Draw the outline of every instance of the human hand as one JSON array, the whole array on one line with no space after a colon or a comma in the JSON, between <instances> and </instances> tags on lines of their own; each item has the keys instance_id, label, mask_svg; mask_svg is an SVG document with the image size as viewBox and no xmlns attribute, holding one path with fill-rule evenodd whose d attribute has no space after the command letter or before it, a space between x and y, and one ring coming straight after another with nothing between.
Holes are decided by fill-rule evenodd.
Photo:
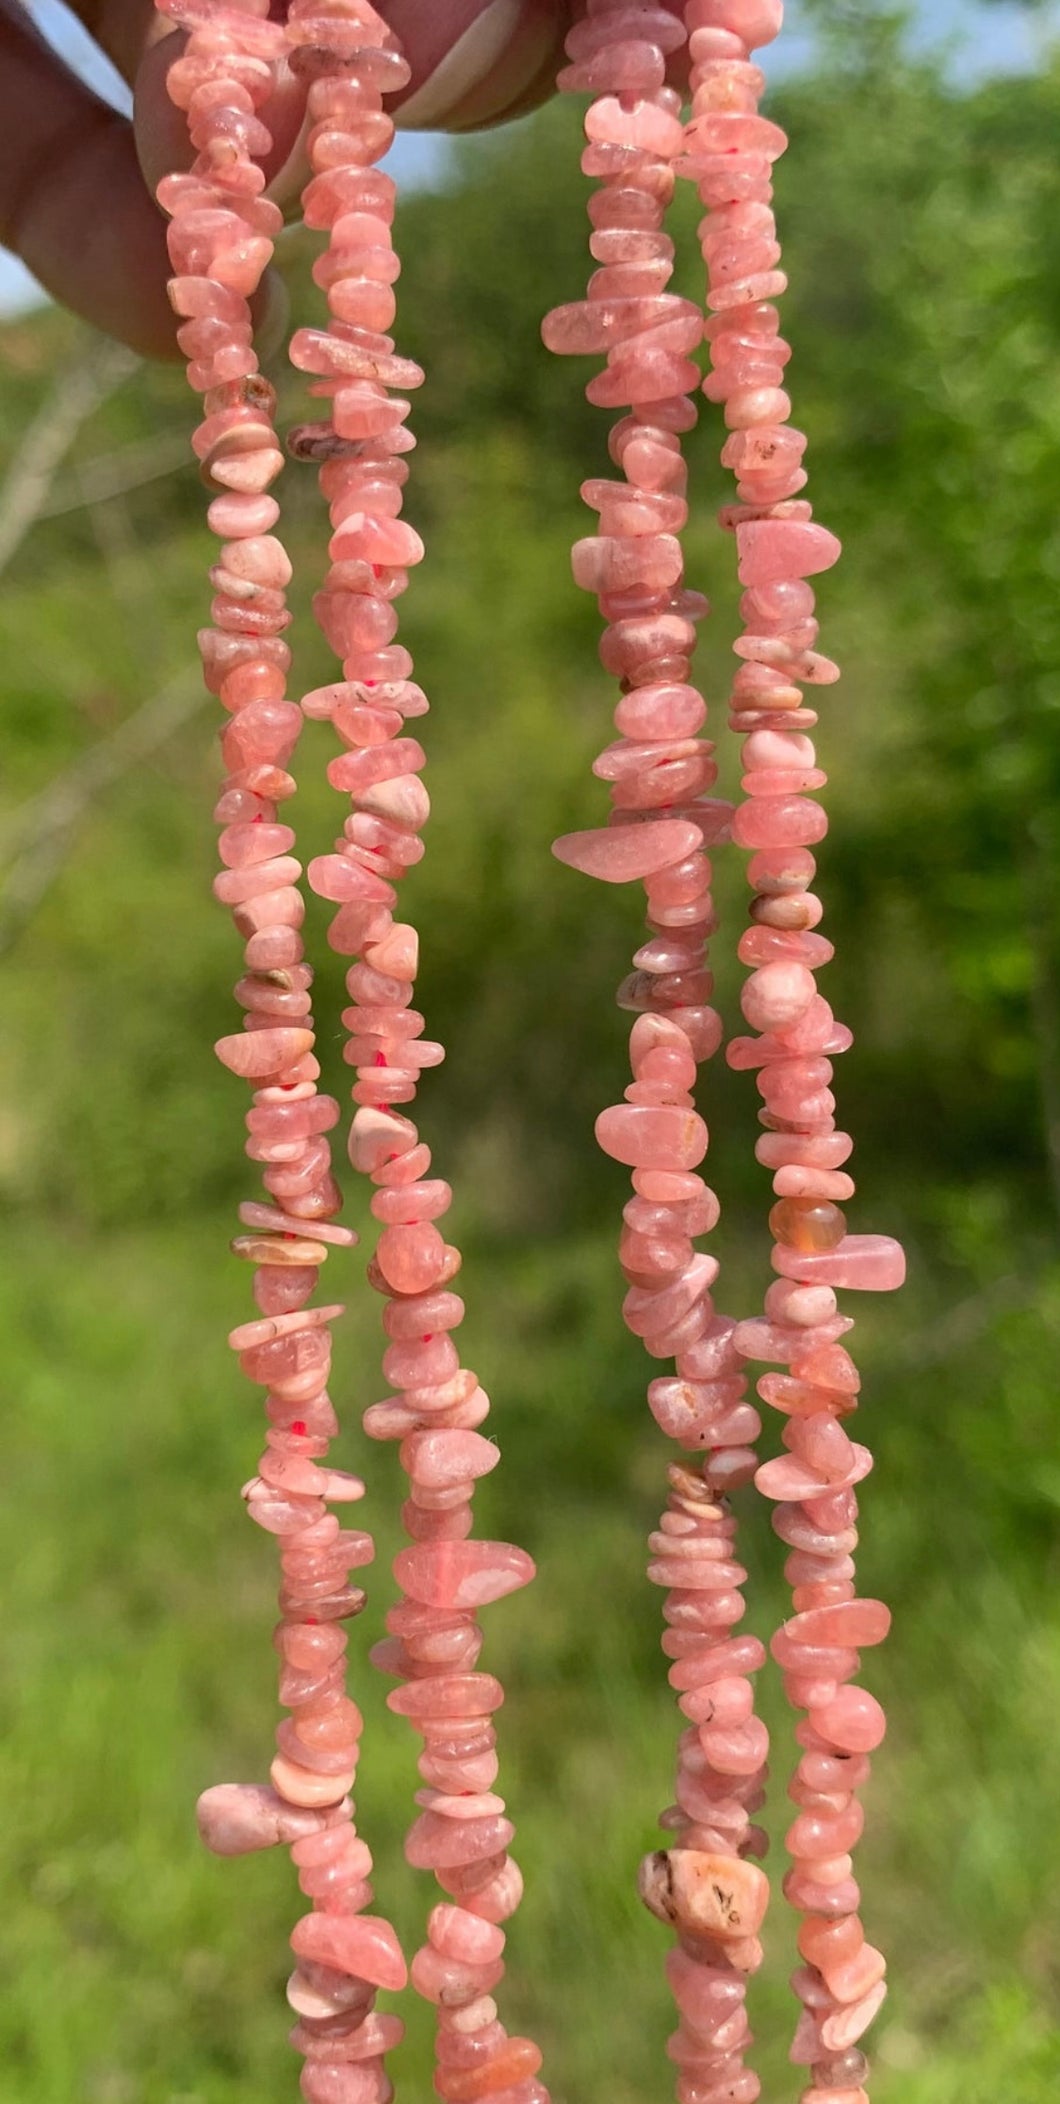
<instances>
[{"instance_id":1,"label":"human hand","mask_svg":"<svg viewBox=\"0 0 1060 2104\"><path fill-rule=\"evenodd\" d=\"M134 115L131 124L85 89L38 35L18 0L0 0L0 242L14 250L54 297L99 328L149 356L175 356L175 322L164 290L169 269L164 224L152 194L161 175L191 159L184 121L166 95L165 74L183 39L156 14L152 0L72 0L77 15L134 93ZM412 70L410 86L394 105L398 121L414 127L465 130L506 120L533 107L549 94L570 20L584 10L580 0L376 0L380 11L397 31ZM298 190L297 140L302 125L304 90L285 72L262 115L274 137L270 193L285 205ZM262 288L259 317L264 324L278 288L275 280Z\"/></svg>"}]
</instances>

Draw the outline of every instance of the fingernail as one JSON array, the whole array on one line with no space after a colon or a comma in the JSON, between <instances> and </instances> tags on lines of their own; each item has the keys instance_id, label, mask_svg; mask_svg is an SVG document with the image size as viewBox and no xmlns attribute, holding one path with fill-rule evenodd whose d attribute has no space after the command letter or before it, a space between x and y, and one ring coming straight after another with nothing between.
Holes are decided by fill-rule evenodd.
<instances>
[{"instance_id":1,"label":"fingernail","mask_svg":"<svg viewBox=\"0 0 1060 2104\"><path fill-rule=\"evenodd\" d=\"M429 128L442 125L496 66L518 30L522 11L521 0L492 0L467 28L432 73L394 113L400 129Z\"/></svg>"},{"instance_id":2,"label":"fingernail","mask_svg":"<svg viewBox=\"0 0 1060 2104\"><path fill-rule=\"evenodd\" d=\"M255 333L255 345L260 362L266 366L279 352L285 342L290 316L290 298L286 282L277 270L270 268L263 278L254 307Z\"/></svg>"}]
</instances>

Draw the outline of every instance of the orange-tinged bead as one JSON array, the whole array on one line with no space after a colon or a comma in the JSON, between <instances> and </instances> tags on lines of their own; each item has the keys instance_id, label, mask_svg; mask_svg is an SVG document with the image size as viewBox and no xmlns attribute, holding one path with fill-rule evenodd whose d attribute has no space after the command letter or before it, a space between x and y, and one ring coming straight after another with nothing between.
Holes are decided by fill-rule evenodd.
<instances>
[{"instance_id":1,"label":"orange-tinged bead","mask_svg":"<svg viewBox=\"0 0 1060 2104\"><path fill-rule=\"evenodd\" d=\"M769 1215L769 1226L776 1240L800 1252L828 1251L836 1247L846 1234L846 1220L840 1209L831 1202L808 1202L795 1199L783 1199L772 1208Z\"/></svg>"},{"instance_id":2,"label":"orange-tinged bead","mask_svg":"<svg viewBox=\"0 0 1060 2104\"><path fill-rule=\"evenodd\" d=\"M799 1952L806 1962L815 1966L826 1975L833 1966L843 1964L857 1955L865 1943L864 1931L858 1916L854 1914L831 1921L812 1916L801 1924L797 1939Z\"/></svg>"},{"instance_id":3,"label":"orange-tinged bead","mask_svg":"<svg viewBox=\"0 0 1060 2104\"><path fill-rule=\"evenodd\" d=\"M444 2066L435 2071L434 2088L449 2104L477 2104L477 2100L530 2079L542 2065L541 2050L527 2038L510 2038L491 2058L468 2067Z\"/></svg>"}]
</instances>

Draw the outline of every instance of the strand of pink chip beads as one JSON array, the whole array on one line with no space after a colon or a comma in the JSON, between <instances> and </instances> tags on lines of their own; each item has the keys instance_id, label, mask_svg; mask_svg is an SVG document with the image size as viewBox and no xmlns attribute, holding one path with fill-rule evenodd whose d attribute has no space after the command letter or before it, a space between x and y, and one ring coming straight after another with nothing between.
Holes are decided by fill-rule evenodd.
<instances>
[{"instance_id":1,"label":"strand of pink chip beads","mask_svg":"<svg viewBox=\"0 0 1060 2104\"><path fill-rule=\"evenodd\" d=\"M291 2041L306 2058L300 2087L308 2104L386 2104L392 2092L383 2057L404 2033L396 2017L372 2013L377 1989L403 1986L408 1971L392 1926L370 1914L372 1857L355 1827L351 1799L362 1719L345 1689L343 1620L360 1612L365 1596L348 1578L374 1554L370 1535L342 1530L327 1506L363 1496L359 1480L323 1465L337 1422L327 1392L331 1322L342 1308L308 1305L330 1245L353 1243L353 1234L330 1223L341 1203L325 1134L338 1118L338 1104L317 1093L313 1033L293 832L277 816L296 784L287 770L303 718L285 695L288 557L272 531L279 508L267 491L283 461L273 426L274 392L258 373L248 304L270 256L281 214L261 194L265 182L256 160L272 143L257 113L271 89L271 63L283 48L283 32L260 17L268 1L159 0L163 12L191 31L185 50L167 74L170 96L186 112L196 157L190 173L167 177L159 188L175 275L169 287L192 387L203 395L204 418L193 440L212 499L208 524L223 542L209 627L199 637L206 679L231 717L221 736L226 778L216 810L224 868L214 887L246 941L244 974L235 991L246 1012L244 1033L222 1039L216 1050L228 1067L254 1084L247 1153L262 1164L267 1203L240 1206L246 1233L232 1247L256 1266L254 1290L262 1319L240 1326L230 1339L248 1376L265 1387L269 1428L258 1474L243 1490L250 1516L281 1541L280 1702L291 1714L279 1727L269 1787L226 1785L206 1792L198 1804L200 1829L209 1847L226 1856L288 1842L311 1905L290 1938L298 1961L287 1995L299 2018Z\"/></svg>"},{"instance_id":2,"label":"strand of pink chip beads","mask_svg":"<svg viewBox=\"0 0 1060 2104\"><path fill-rule=\"evenodd\" d=\"M682 172L694 179L707 213L699 229L707 272L711 371L703 391L723 405L730 433L721 459L736 472L738 504L722 514L736 535L745 630L733 646L742 662L733 688L731 726L743 735L744 801L734 814L733 837L751 852L752 924L738 951L750 971L742 996L743 1013L758 1037L732 1040L727 1056L732 1067L756 1070L764 1107L756 1155L774 1172L773 1267L779 1276L767 1292L764 1319L740 1325L734 1341L743 1356L789 1368L760 1378L759 1395L785 1415L784 1455L757 1470L756 1485L776 1506L773 1525L791 1550L786 1566L795 1612L771 1643L790 1702L806 1714L796 1733L803 1750L789 1790L798 1814L786 1837L793 1864L784 1891L801 1916L794 1988L804 2008L791 2057L812 2071L802 2104L864 2104L868 2063L858 2044L886 1997L885 1959L865 1938L850 1853L864 1818L857 1796L886 1726L872 1695L852 1685L861 1649L883 1641L891 1620L883 1602L856 1598L853 1552L858 1540L856 1485L872 1467L868 1450L850 1440L840 1421L855 1409L861 1378L840 1339L853 1325L837 1313L836 1288L888 1290L901 1284L905 1265L899 1245L883 1235L848 1236L840 1203L854 1194L844 1167L853 1143L836 1129L832 1062L852 1041L816 988L814 972L830 960L833 946L816 932L823 910L810 889L816 866L811 850L827 831L826 811L808 793L825 785L809 733L818 720L801 689L835 681L839 669L818 653L811 577L834 565L841 547L802 500L804 435L790 428L791 403L781 384L790 354L773 300L786 288L772 207L771 167L787 145L783 132L758 113L765 78L749 57L782 27L783 0L689 0L692 105Z\"/></svg>"},{"instance_id":3,"label":"strand of pink chip beads","mask_svg":"<svg viewBox=\"0 0 1060 2104\"><path fill-rule=\"evenodd\" d=\"M759 1393L788 1413L787 1456L756 1471L758 1488L781 1502L774 1524L794 1550L787 1567L797 1613L773 1641L790 1699L808 1712L792 1794L801 1810L787 1840L796 1863L785 1892L804 1913L795 1986L806 2008L792 2056L813 2071L803 2104L863 2104L866 2063L856 2045L885 1996L883 1957L864 1941L848 1849L862 1826L854 1791L868 1776L867 1752L882 1738L883 1716L872 1697L847 1685L858 1665L857 1646L881 1641L890 1620L883 1603L855 1600L849 1551L856 1545L854 1484L871 1464L837 1422L853 1406L859 1378L838 1339L851 1325L836 1315L835 1286L900 1284L902 1253L888 1237L847 1237L835 1200L854 1188L836 1174L852 1144L835 1130L828 1058L851 1042L816 991L812 970L832 956L832 946L813 934L821 908L806 890L815 866L806 849L825 833L826 814L803 794L825 782L805 731L817 717L803 706L801 683L830 683L837 670L814 652L813 597L804 579L834 562L839 546L798 499L805 439L786 428L791 405L779 385L788 356L770 300L785 288L770 201L770 165L787 142L756 108L765 79L749 55L780 30L781 0L690 0L683 13L690 38L692 111L677 172L694 177L709 213L701 229L708 268L712 373L703 391L724 403L731 436L722 459L738 473L738 503L722 515L737 537L748 631L735 645L743 663L733 692L733 727L747 733L745 803L734 816L734 838L756 851L748 873L757 897L739 955L754 968L743 998L745 1017L764 1035L729 1047L731 1064L759 1068L767 1131L756 1151L776 1170L775 1267L782 1275L767 1297L765 1323L739 1324L729 1342L740 1358L780 1359L791 1377L765 1376ZM585 306L557 311L545 326L555 349L604 349L636 389L677 378L676 303L662 304L671 251L661 231L662 215L631 195L593 222L624 228L598 255L620 269L598 273ZM648 9L599 0L567 48L575 63L559 84L601 96L588 115L586 172L600 173L609 146L613 190L636 190L635 146L659 145L663 40L652 49ZM575 548L576 581L611 583L618 560L645 594L665 581L659 514L617 486L606 538ZM588 834L556 843L562 860L613 879L640 872L612 837ZM641 1889L654 1910L673 1917L677 1882L695 1878L695 1860L674 1849L647 1863ZM709 2064L694 2061L702 2038L684 2010L679 2096L694 2104L711 2095ZM655 1383L664 1430L691 1432L689 1383ZM645 763L619 749L598 760L596 771L619 782ZM616 1143L628 1112L605 1112L597 1133L607 1151L638 1160ZM623 990L626 1005L667 1005L641 979ZM629 402L609 373L589 399ZM681 788L650 800L672 821ZM650 944L636 959L643 970L665 962ZM643 539L632 564L620 541L639 531Z\"/></svg>"},{"instance_id":4,"label":"strand of pink chip beads","mask_svg":"<svg viewBox=\"0 0 1060 2104\"><path fill-rule=\"evenodd\" d=\"M694 426L700 373L688 355L703 339L700 308L667 292L674 250L662 224L685 141L678 93L666 86L666 61L685 44L685 29L668 9L616 0L591 0L587 16L570 32L560 91L591 93L582 170L600 183L589 204L594 272L586 300L554 310L543 323L544 342L557 353L607 352L606 370L586 388L593 403L627 410L610 437L610 454L625 480L585 482L581 496L600 516L599 533L575 544L575 582L597 593L606 624L600 655L623 687L614 720L620 735L595 761L594 772L612 785L609 825L555 843L561 861L610 882L644 879L649 935L619 993L620 1005L638 1012L631 1033L632 1085L596 1122L600 1146L632 1169L633 1197L625 1208L619 1258L626 1279L625 1320L654 1357L675 1359L675 1375L652 1381L648 1398L661 1429L704 1462L673 1465L669 1507L652 1542L651 1578L667 1588L663 1647L687 1727L679 1743L675 1805L662 1818L670 1845L644 1859L639 1887L648 1906L679 1932L667 1969L681 2020L668 2049L678 2068L678 2104L753 2104L762 2084L743 2058L752 2041L745 2006L747 1977L761 1962L768 1879L747 1857L764 1851L765 1837L751 1820L764 1798L768 1734L754 1713L752 1675L766 1660L758 1638L733 1633L745 1610L726 1490L753 1477L761 1418L748 1401L733 1319L716 1313L711 1292L719 1264L693 1244L718 1221L719 1203L695 1170L707 1150L707 1131L691 1097L698 1066L722 1041L706 956L716 923L706 848L727 839L732 807L705 794L717 777L702 695L689 683L695 619L706 604L685 590L679 532L688 515L679 434Z\"/></svg>"},{"instance_id":5,"label":"strand of pink chip beads","mask_svg":"<svg viewBox=\"0 0 1060 2104\"><path fill-rule=\"evenodd\" d=\"M428 1804L410 1837L410 1854L439 1870L444 1888L465 1904L435 1908L413 1978L429 1998L443 2004L438 2089L454 2098L516 2090L519 2104L536 2104L548 2095L532 2078L541 2062L531 2040L507 2039L487 1991L503 1970L500 1924L517 1904L522 1880L506 1853L512 1828L487 1784L496 1777L495 1735L487 1719L502 1697L498 1682L471 1672L481 1640L473 1610L533 1575L530 1559L507 1544L462 1544L470 1525L468 1494L497 1449L472 1431L489 1407L473 1375L451 1373L448 1331L463 1304L440 1290L460 1265L431 1224L447 1186L425 1184L421 1172L430 1162L407 1119L400 1140L387 1101L415 1093L411 1036L398 1046L404 1067L380 1071L382 1025L422 1027L408 1012L411 978L398 1010L383 1018L399 954L415 969L414 936L386 914L389 974L379 972L382 904L396 895L377 872L420 851L416 832L429 807L394 733L401 709L383 710L400 687L406 715L421 714L427 702L408 679L409 655L387 647L394 625L389 600L405 583L393 555L407 562L422 551L397 514L407 405L392 403L382 382L414 384L422 377L378 330L393 311L392 184L370 165L390 143L392 125L381 109L381 90L403 85L408 73L388 31L369 7L291 10L286 41L312 76L309 145L315 178L306 193L306 217L338 230L318 269L333 308L331 332L301 331L292 347L295 362L324 375L313 391L334 395L333 423L295 434L295 452L331 454L322 474L340 546L316 606L329 637L344 655L345 688L309 697L310 713L332 713L353 753L370 764L341 785L357 790L354 814L336 854L313 864L318 891L343 902L331 932L334 947L357 956L368 943L375 960L350 970L350 996L375 1006L355 1012L355 1026L372 1040L355 1092L361 1106L352 1141L354 1158L385 1187L374 1202L386 1223L373 1273L394 1294L386 1372L405 1383L399 1426L393 1410L377 1405L368 1421L376 1436L406 1436L402 1456L409 1461L413 1494L405 1511L417 1546L397 1561L408 1599L390 1617L391 1645L379 1648L415 1684L391 1699L422 1728ZM309 2095L366 2100L378 2059L376 2022L327 2021L336 2066L307 2068L302 2089ZM211 88L208 110L214 133L230 141L233 97L215 65L203 82L201 47L189 55L201 67L194 86ZM230 1841L236 1792L208 1793L201 1816L214 1844ZM259 628L283 609L256 603ZM249 143L261 153L269 142L260 127ZM392 790L400 772L405 793L398 810ZM415 1066L441 1048L415 1047ZM254 255L258 276L267 259L267 243ZM423 1322L435 1321L439 1335L423 1337Z\"/></svg>"},{"instance_id":6,"label":"strand of pink chip beads","mask_svg":"<svg viewBox=\"0 0 1060 2104\"><path fill-rule=\"evenodd\" d=\"M442 1046L423 1040L424 1018L410 1007L418 960L416 931L394 919L396 879L422 856L429 798L420 778L426 755L403 728L428 709L407 650L396 642L395 602L424 551L419 536L401 517L409 403L391 391L420 385L420 368L394 355L396 259L392 243L394 183L373 165L391 144L394 126L381 101L410 77L393 35L367 0L329 0L325 26L319 0L293 0L287 26L295 63L310 70L308 152L313 174L304 196L305 218L329 236L313 274L329 301L328 327L298 329L290 347L295 366L317 376L311 390L330 401L330 416L291 433L294 455L316 459L332 526L327 577L313 604L320 626L342 663L343 679L304 697L306 713L331 721L346 750L327 770L333 787L350 794L352 808L334 852L310 863L309 882L338 907L328 941L349 957L346 1060L356 1069L349 1157L377 1185L371 1208L382 1227L368 1279L386 1297L384 1373L397 1393L365 1412L365 1428L372 1439L397 1439L411 1486L402 1517L413 1544L394 1559L402 1599L386 1616L389 1637L372 1650L374 1663L404 1682L387 1700L422 1736L420 1812L407 1837L406 1856L415 1867L433 1870L448 1900L429 1914L426 1944L411 1961L412 1984L437 2010L435 2089L454 2104L495 2096L507 2104L549 2104L535 2042L507 2035L491 1992L504 1974L505 1922L519 1905L523 1879L507 1849L515 1833L499 1794L494 1713L504 1699L498 1679L475 1669L483 1641L476 1609L528 1583L535 1569L527 1553L511 1544L470 1539L474 1482L498 1463L498 1450L478 1432L490 1405L474 1373L461 1367L453 1337L465 1305L449 1288L462 1259L437 1226L452 1202L449 1183L428 1176L432 1157L410 1117L393 1107L414 1100L419 1072L442 1061Z\"/></svg>"}]
</instances>

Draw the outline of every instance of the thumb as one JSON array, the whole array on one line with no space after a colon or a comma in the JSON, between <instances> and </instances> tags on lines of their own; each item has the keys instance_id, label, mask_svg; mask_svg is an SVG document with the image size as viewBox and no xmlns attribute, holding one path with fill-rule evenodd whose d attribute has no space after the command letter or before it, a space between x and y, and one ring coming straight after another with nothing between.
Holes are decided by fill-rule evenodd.
<instances>
[{"instance_id":1,"label":"thumb","mask_svg":"<svg viewBox=\"0 0 1060 2104\"><path fill-rule=\"evenodd\" d=\"M164 223L141 176L130 124L82 85L35 33L23 14L0 11L0 236L56 299L96 326L147 355L173 355L174 325L165 292L167 265Z\"/></svg>"}]
</instances>

